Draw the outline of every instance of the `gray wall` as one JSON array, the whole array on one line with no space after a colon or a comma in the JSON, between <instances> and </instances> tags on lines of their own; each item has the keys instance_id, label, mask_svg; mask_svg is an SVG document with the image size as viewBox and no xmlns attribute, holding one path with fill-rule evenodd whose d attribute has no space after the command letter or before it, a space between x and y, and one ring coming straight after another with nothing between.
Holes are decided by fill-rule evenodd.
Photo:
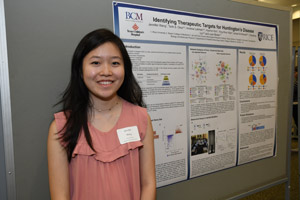
<instances>
[{"instance_id":1,"label":"gray wall","mask_svg":"<svg viewBox=\"0 0 300 200\"><path fill-rule=\"evenodd\" d=\"M33 0L6 0L5 3L10 81L15 162L17 199L24 200L45 200L50 199L48 185L46 146L48 127L53 118L53 113L57 111L58 107L53 108L67 84L69 78L71 56L79 40L88 32L97 28L102 27L113 29L112 6L112 0L53 0L49 1ZM158 189L158 199L206 199L210 198L223 199L281 179L286 177L286 168L288 117L289 95L291 91L289 87L290 74L290 48L289 44L290 34L289 12L236 3L226 0L165 0L161 1L147 0L127 0L127 2L158 7L219 16L271 23L280 25L279 34L279 66L278 119L278 149L276 157L255 162Z\"/></svg>"}]
</instances>

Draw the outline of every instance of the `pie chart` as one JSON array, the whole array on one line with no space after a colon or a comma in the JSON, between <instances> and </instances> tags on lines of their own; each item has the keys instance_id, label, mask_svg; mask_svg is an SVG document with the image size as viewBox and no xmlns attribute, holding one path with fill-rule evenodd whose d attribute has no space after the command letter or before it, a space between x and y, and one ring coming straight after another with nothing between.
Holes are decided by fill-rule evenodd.
<instances>
[{"instance_id":1,"label":"pie chart","mask_svg":"<svg viewBox=\"0 0 300 200\"><path fill-rule=\"evenodd\" d=\"M251 67L252 65L252 67L256 64L256 60L255 55L254 57L253 55L249 57L249 63Z\"/></svg>"},{"instance_id":2,"label":"pie chart","mask_svg":"<svg viewBox=\"0 0 300 200\"><path fill-rule=\"evenodd\" d=\"M265 85L266 81L267 83L267 78L265 74L261 74L260 79L260 83L263 85Z\"/></svg>"},{"instance_id":3,"label":"pie chart","mask_svg":"<svg viewBox=\"0 0 300 200\"><path fill-rule=\"evenodd\" d=\"M265 56L260 56L259 61L259 62L261 66L265 66L267 61Z\"/></svg>"},{"instance_id":4,"label":"pie chart","mask_svg":"<svg viewBox=\"0 0 300 200\"><path fill-rule=\"evenodd\" d=\"M252 75L249 76L249 82L251 86L254 86L256 84L257 80L256 76L252 74Z\"/></svg>"}]
</instances>

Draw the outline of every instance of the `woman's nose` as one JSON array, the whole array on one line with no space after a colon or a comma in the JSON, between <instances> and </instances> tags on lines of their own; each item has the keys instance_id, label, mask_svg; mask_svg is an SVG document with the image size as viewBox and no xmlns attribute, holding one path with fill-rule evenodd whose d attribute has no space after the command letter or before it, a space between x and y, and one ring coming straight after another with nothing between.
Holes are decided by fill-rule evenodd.
<instances>
[{"instance_id":1,"label":"woman's nose","mask_svg":"<svg viewBox=\"0 0 300 200\"><path fill-rule=\"evenodd\" d=\"M103 63L103 66L101 68L100 75L105 76L113 75L112 74L111 67L109 63Z\"/></svg>"}]
</instances>

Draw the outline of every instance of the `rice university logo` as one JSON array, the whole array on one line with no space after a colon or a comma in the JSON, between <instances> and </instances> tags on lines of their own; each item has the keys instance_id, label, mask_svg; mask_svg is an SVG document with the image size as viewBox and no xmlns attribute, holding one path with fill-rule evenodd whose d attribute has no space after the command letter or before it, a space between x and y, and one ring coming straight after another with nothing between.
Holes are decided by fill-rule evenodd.
<instances>
[{"instance_id":1,"label":"rice university logo","mask_svg":"<svg viewBox=\"0 0 300 200\"><path fill-rule=\"evenodd\" d=\"M262 32L258 32L258 40L260 41L265 40L269 41L273 41L274 37L273 34L263 34Z\"/></svg>"}]
</instances>

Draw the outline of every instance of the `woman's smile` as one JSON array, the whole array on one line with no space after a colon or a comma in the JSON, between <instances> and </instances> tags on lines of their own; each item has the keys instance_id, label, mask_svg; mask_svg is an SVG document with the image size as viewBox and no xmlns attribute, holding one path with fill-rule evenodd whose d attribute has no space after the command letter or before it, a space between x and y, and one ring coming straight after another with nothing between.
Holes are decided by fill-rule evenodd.
<instances>
[{"instance_id":1,"label":"woman's smile","mask_svg":"<svg viewBox=\"0 0 300 200\"><path fill-rule=\"evenodd\" d=\"M120 51L116 45L110 42L106 42L90 52L91 53L87 54L83 60L83 79L87 87L94 102L98 100L106 100L111 99L117 96L117 92L123 83L125 74L123 58Z\"/></svg>"}]
</instances>

